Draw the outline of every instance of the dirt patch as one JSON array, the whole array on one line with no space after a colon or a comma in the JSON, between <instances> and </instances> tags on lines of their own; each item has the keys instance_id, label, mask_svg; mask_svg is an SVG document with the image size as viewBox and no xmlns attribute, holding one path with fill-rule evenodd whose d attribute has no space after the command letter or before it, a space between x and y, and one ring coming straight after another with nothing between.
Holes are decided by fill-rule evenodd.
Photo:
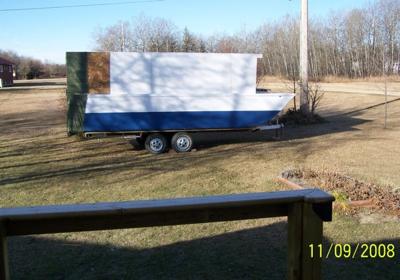
<instances>
[{"instance_id":1,"label":"dirt patch","mask_svg":"<svg viewBox=\"0 0 400 280\"><path fill-rule=\"evenodd\" d=\"M362 181L336 172L326 171L317 171L309 169L296 169L283 172L282 177L289 180L295 181L301 184L310 186L318 186L318 187L334 194L338 202L372 200L372 204L373 208L380 212L390 215L395 215L400 218L400 190L387 186L381 186L371 183ZM357 208L350 208L342 207L347 213L354 214L358 213Z\"/></svg>"}]
</instances>

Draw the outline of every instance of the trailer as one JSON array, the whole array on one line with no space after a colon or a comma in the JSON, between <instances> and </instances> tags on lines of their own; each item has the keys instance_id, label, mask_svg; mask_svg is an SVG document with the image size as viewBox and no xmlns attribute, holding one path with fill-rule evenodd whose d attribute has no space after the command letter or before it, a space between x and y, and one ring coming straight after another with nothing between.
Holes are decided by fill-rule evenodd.
<instances>
[{"instance_id":1,"label":"trailer","mask_svg":"<svg viewBox=\"0 0 400 280\"><path fill-rule=\"evenodd\" d=\"M193 146L192 133L202 131L245 130L259 130L277 128L267 125L287 104L295 95L287 93L274 93L256 90L257 60L263 55L253 54L180 53L139 53L117 52L68 52L66 56L67 60L67 99L68 103L67 124L69 135L79 134L86 137L100 135L120 135L134 138L136 145L145 147L149 152L157 154L165 152L170 147L179 152L189 152Z\"/></svg>"}]
</instances>

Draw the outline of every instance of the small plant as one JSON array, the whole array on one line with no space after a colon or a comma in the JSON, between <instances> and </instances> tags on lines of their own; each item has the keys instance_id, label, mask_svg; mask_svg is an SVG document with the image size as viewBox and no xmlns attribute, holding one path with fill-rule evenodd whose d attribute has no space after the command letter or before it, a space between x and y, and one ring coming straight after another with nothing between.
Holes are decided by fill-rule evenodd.
<instances>
[{"instance_id":1,"label":"small plant","mask_svg":"<svg viewBox=\"0 0 400 280\"><path fill-rule=\"evenodd\" d=\"M348 197L342 192L340 192L336 190L334 192L333 190L331 194L335 197L336 200L334 201L339 202L348 202Z\"/></svg>"},{"instance_id":2,"label":"small plant","mask_svg":"<svg viewBox=\"0 0 400 280\"><path fill-rule=\"evenodd\" d=\"M311 115L314 115L316 110L318 107L325 94L325 92L323 91L318 83L313 83L315 84L310 85L308 90L309 90L308 98L309 104L309 108Z\"/></svg>"},{"instance_id":3,"label":"small plant","mask_svg":"<svg viewBox=\"0 0 400 280\"><path fill-rule=\"evenodd\" d=\"M286 125L305 125L321 123L325 122L324 118L323 118L317 114L304 114L301 110L289 109L286 113L281 116L280 115L279 122L280 122Z\"/></svg>"},{"instance_id":4,"label":"small plant","mask_svg":"<svg viewBox=\"0 0 400 280\"><path fill-rule=\"evenodd\" d=\"M283 115L279 119L280 122L287 125L306 125L311 124L322 123L326 121L319 115L316 112L323 98L325 93L317 82L309 85L308 90L308 99L309 113L305 113L299 109L299 110L295 107L289 110ZM294 91L296 91L296 87L294 85Z\"/></svg>"},{"instance_id":5,"label":"small plant","mask_svg":"<svg viewBox=\"0 0 400 280\"><path fill-rule=\"evenodd\" d=\"M331 193L335 198L335 207L340 210L346 212L349 210L349 205L348 203L349 201L346 195L343 193L336 190L334 191L331 192Z\"/></svg>"}]
</instances>

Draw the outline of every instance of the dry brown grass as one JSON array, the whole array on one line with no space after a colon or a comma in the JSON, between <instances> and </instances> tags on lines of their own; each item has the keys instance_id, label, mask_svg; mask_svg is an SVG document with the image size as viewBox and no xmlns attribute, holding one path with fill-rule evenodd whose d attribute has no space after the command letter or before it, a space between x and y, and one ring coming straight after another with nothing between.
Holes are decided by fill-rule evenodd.
<instances>
[{"instance_id":1,"label":"dry brown grass","mask_svg":"<svg viewBox=\"0 0 400 280\"><path fill-rule=\"evenodd\" d=\"M381 76L376 76L361 78L353 78L334 76L327 76L322 78L318 80L315 80L311 79L310 82L333 83L356 83L360 82L369 83L381 82L383 83L386 78L389 82L393 82L397 83L400 82L400 75L388 75L387 77ZM265 75L265 76L261 78L261 83L266 83L270 82L274 83L287 82L292 82L285 77L283 76L273 76Z\"/></svg>"},{"instance_id":2,"label":"dry brown grass","mask_svg":"<svg viewBox=\"0 0 400 280\"><path fill-rule=\"evenodd\" d=\"M329 93L347 93L352 95L357 94L362 95L383 95L385 91L385 83L383 78L355 79L354 80L337 78L327 78L318 82L310 82L310 85L318 85L322 91ZM266 76L259 85L259 87L271 89L272 91L281 92L293 92L293 82L281 77L272 77ZM400 96L400 78L397 76L388 77L387 89L390 96ZM297 85L297 93L300 91Z\"/></svg>"},{"instance_id":3,"label":"dry brown grass","mask_svg":"<svg viewBox=\"0 0 400 280\"><path fill-rule=\"evenodd\" d=\"M327 76L323 78L322 78L321 82L330 83L349 83L366 82L373 83L378 82L383 83L386 79L390 82L400 82L400 75L388 75L387 77L381 76L370 77L360 78L351 78L332 76Z\"/></svg>"}]
</instances>

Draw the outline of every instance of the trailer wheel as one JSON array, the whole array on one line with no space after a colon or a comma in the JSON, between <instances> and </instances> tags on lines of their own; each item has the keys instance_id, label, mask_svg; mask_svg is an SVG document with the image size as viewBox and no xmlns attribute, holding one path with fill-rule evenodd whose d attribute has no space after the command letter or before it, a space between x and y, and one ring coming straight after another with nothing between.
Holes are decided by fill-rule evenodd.
<instances>
[{"instance_id":1,"label":"trailer wheel","mask_svg":"<svg viewBox=\"0 0 400 280\"><path fill-rule=\"evenodd\" d=\"M171 141L171 145L176 152L181 153L187 152L191 151L191 150L193 146L193 140L190 134L189 134L185 132L179 132L175 134L174 134Z\"/></svg>"},{"instance_id":2,"label":"trailer wheel","mask_svg":"<svg viewBox=\"0 0 400 280\"><path fill-rule=\"evenodd\" d=\"M145 147L148 152L155 154L160 154L166 152L168 148L168 142L165 136L159 133L155 133L148 135L145 141Z\"/></svg>"}]
</instances>

